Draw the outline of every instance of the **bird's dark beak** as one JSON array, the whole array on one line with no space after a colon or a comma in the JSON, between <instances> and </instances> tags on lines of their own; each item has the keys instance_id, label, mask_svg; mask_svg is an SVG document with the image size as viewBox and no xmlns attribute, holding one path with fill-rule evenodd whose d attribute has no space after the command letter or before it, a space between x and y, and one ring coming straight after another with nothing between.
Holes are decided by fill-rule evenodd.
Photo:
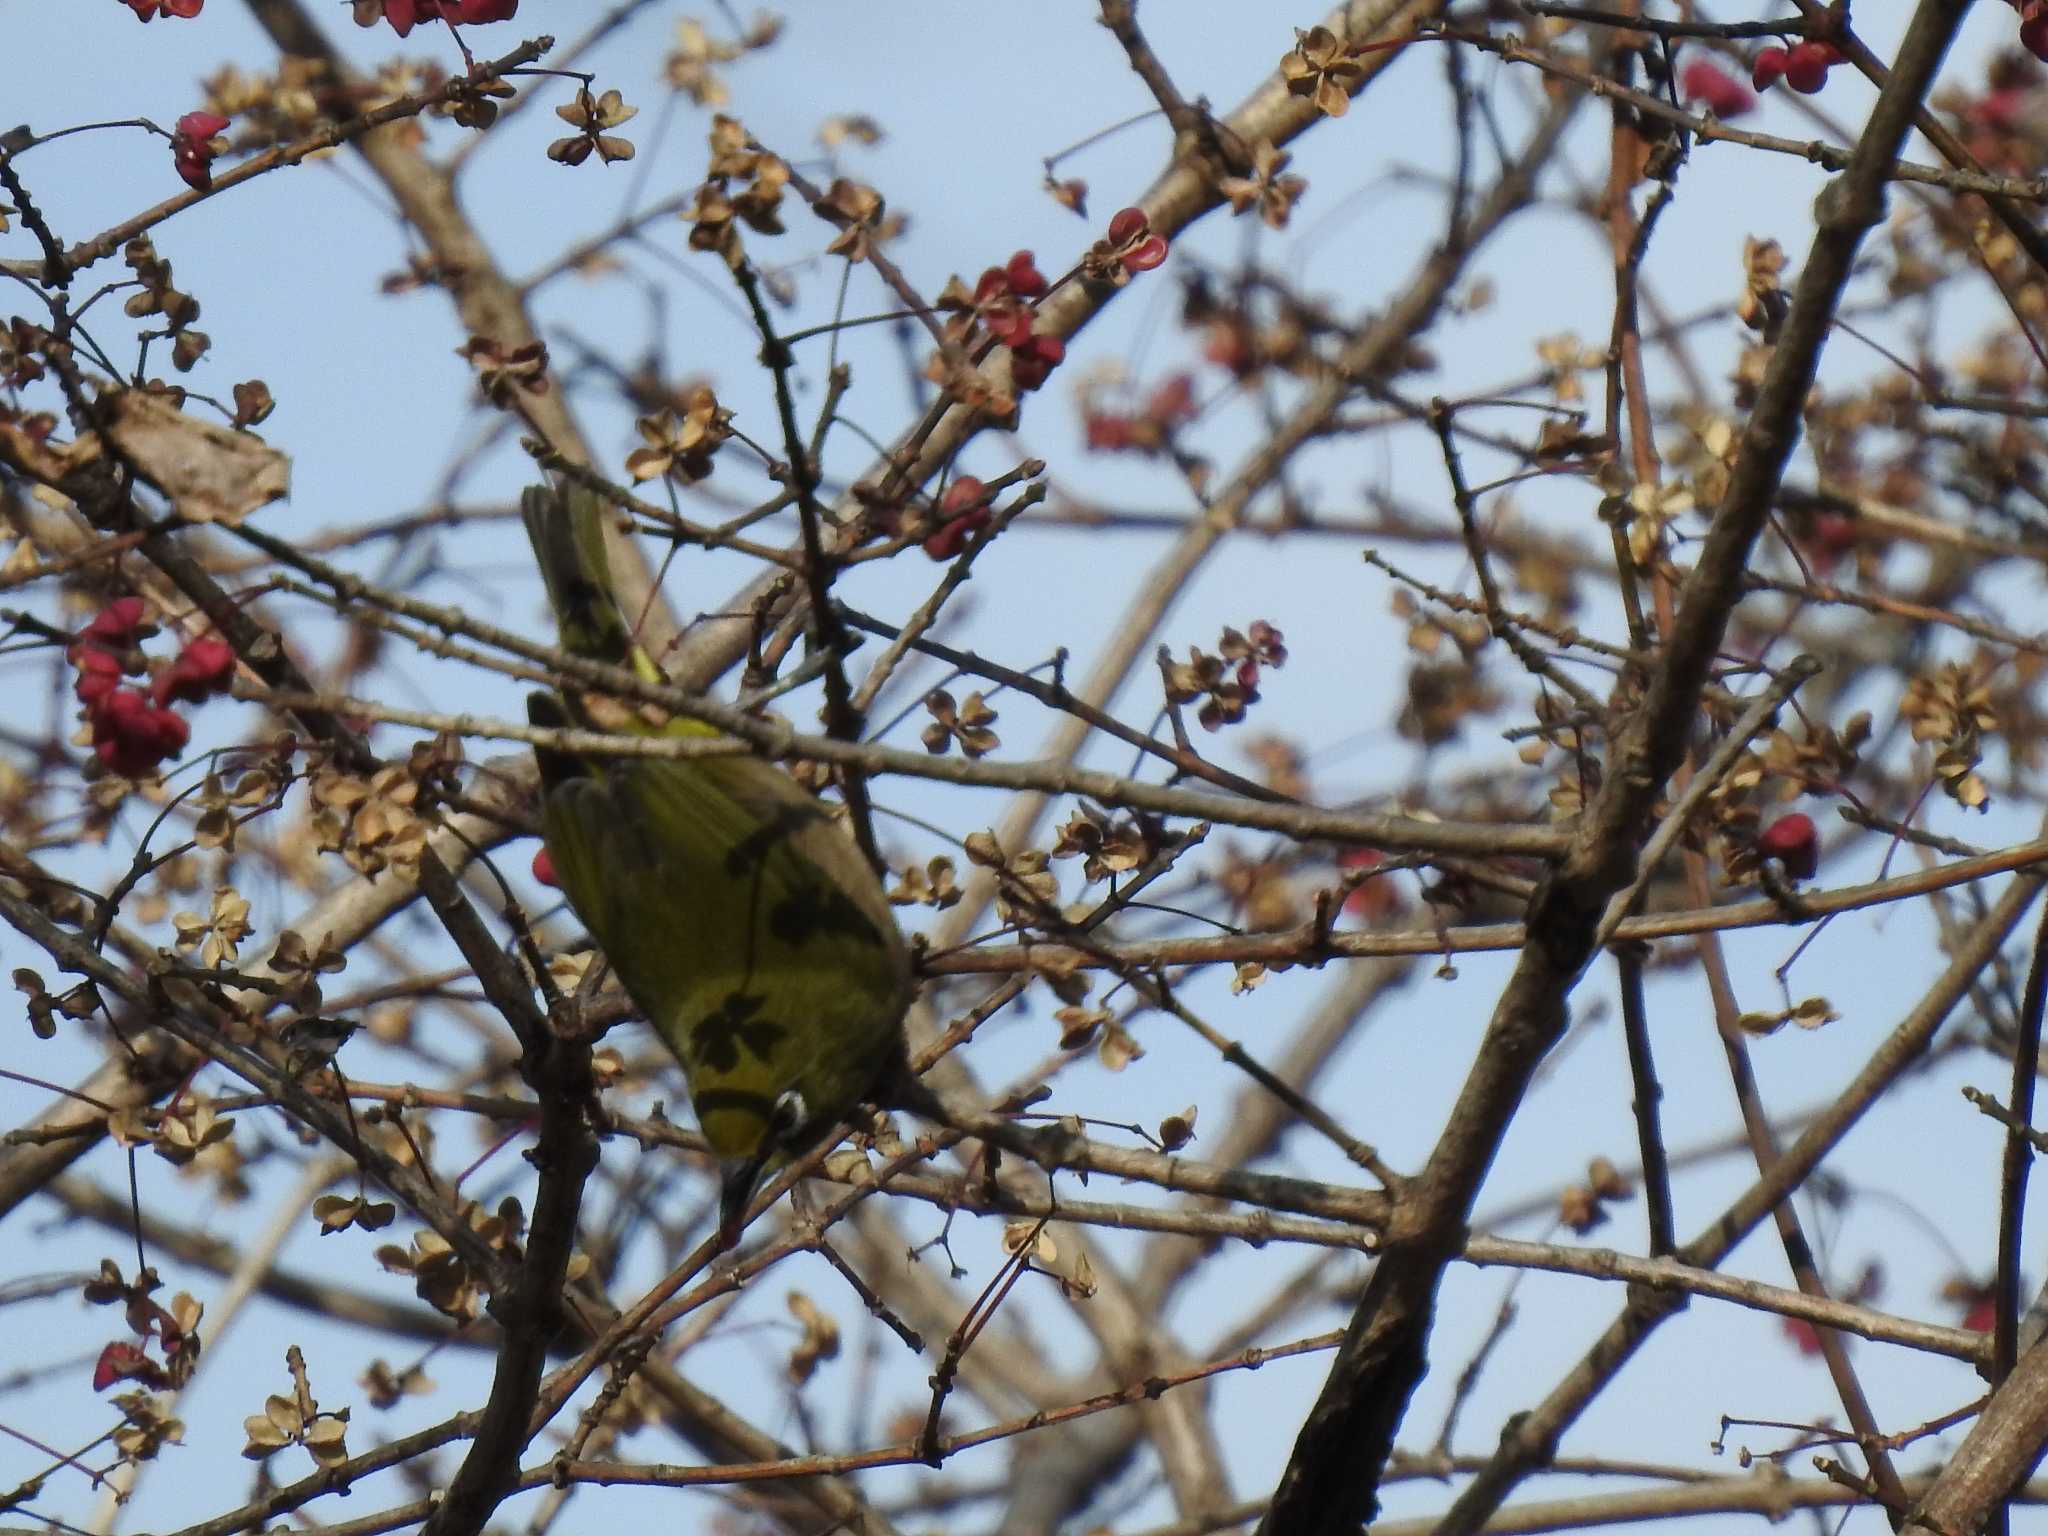
<instances>
[{"instance_id":1,"label":"bird's dark beak","mask_svg":"<svg viewBox=\"0 0 2048 1536\"><path fill-rule=\"evenodd\" d=\"M763 1151L743 1158L728 1158L721 1161L719 1239L722 1248L736 1247L745 1220L748 1206L760 1183L767 1161L767 1152Z\"/></svg>"}]
</instances>

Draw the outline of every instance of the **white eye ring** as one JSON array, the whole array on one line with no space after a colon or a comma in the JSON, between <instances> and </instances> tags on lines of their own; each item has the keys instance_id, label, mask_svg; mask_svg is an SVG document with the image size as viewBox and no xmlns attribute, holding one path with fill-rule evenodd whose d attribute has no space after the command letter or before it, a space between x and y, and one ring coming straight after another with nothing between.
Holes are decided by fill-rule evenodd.
<instances>
[{"instance_id":1,"label":"white eye ring","mask_svg":"<svg viewBox=\"0 0 2048 1536\"><path fill-rule=\"evenodd\" d=\"M786 1141L809 1119L806 1103L801 1093L795 1089L788 1089L775 1099L771 1113L771 1132L777 1140Z\"/></svg>"}]
</instances>

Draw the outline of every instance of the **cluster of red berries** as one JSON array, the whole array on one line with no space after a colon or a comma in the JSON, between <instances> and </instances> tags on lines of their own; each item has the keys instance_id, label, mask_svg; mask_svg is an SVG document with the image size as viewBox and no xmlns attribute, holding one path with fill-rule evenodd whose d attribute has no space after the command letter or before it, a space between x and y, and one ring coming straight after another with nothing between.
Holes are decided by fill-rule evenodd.
<instances>
[{"instance_id":1,"label":"cluster of red berries","mask_svg":"<svg viewBox=\"0 0 2048 1536\"><path fill-rule=\"evenodd\" d=\"M520 0L354 0L355 19L364 28L385 21L403 38L418 24L442 19L453 25L480 25L514 18ZM206 0L119 0L146 23L160 15L191 19L199 14Z\"/></svg>"},{"instance_id":2,"label":"cluster of red berries","mask_svg":"<svg viewBox=\"0 0 2048 1536\"><path fill-rule=\"evenodd\" d=\"M928 557L935 561L948 561L958 555L969 537L992 521L988 489L978 477L964 475L955 479L941 496L938 509L941 521L936 529L925 538L922 546Z\"/></svg>"},{"instance_id":3,"label":"cluster of red berries","mask_svg":"<svg viewBox=\"0 0 2048 1536\"><path fill-rule=\"evenodd\" d=\"M1794 90L1804 94L1816 94L1824 87L1829 69L1843 61L1843 56L1831 43L1809 39L1796 44L1789 49L1774 45L1760 49L1753 62L1752 83L1757 91L1765 90L1781 79Z\"/></svg>"},{"instance_id":4,"label":"cluster of red berries","mask_svg":"<svg viewBox=\"0 0 2048 1536\"><path fill-rule=\"evenodd\" d=\"M406 37L415 25L440 19L454 25L478 25L512 19L517 12L519 0L356 0L355 13L358 24L366 27L376 25L379 20L387 22L400 37Z\"/></svg>"},{"instance_id":5,"label":"cluster of red berries","mask_svg":"<svg viewBox=\"0 0 2048 1536\"><path fill-rule=\"evenodd\" d=\"M974 287L973 314L1011 352L1012 380L1022 390L1035 390L1044 383L1051 370L1064 359L1064 343L1059 337L1034 334L1035 310L1032 303L1049 292L1049 284L1036 267L1032 252L1020 250L1002 267L987 268Z\"/></svg>"},{"instance_id":6,"label":"cluster of red berries","mask_svg":"<svg viewBox=\"0 0 2048 1536\"><path fill-rule=\"evenodd\" d=\"M1795 90L1811 96L1824 88L1829 70L1844 59L1834 44L1808 38L1789 47L1773 45L1760 49L1753 60L1751 83L1757 93L1768 89L1781 80ZM1688 103L1706 108L1725 121L1751 111L1756 105L1756 95L1707 58L1695 56L1687 64L1680 77L1680 90ZM2030 1L2048 11L2048 0Z\"/></svg>"},{"instance_id":7,"label":"cluster of red berries","mask_svg":"<svg viewBox=\"0 0 2048 1536\"><path fill-rule=\"evenodd\" d=\"M124 681L149 671L139 644L150 632L144 600L130 595L113 601L86 625L68 653L77 673L74 689L91 728L95 755L110 772L137 779L182 752L190 737L189 725L172 705L198 703L226 689L235 671L234 651L217 636L204 636L188 642L169 666L158 669L145 692Z\"/></svg>"},{"instance_id":8,"label":"cluster of red berries","mask_svg":"<svg viewBox=\"0 0 2048 1536\"><path fill-rule=\"evenodd\" d=\"M229 125L230 118L211 112L193 111L183 115L177 120L171 140L175 168L181 179L196 190L205 191L211 186L211 166L214 158L227 147L219 137Z\"/></svg>"}]
</instances>

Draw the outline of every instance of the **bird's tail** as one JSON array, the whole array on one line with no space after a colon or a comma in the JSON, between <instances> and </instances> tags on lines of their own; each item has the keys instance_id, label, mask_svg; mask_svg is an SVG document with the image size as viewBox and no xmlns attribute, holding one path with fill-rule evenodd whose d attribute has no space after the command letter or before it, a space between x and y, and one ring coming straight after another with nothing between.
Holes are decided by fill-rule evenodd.
<instances>
[{"instance_id":1,"label":"bird's tail","mask_svg":"<svg viewBox=\"0 0 2048 1536\"><path fill-rule=\"evenodd\" d=\"M663 681L658 668L638 642L619 602L613 585L604 538L604 504L596 494L580 486L527 488L522 498L522 516L557 620L561 647L574 655L630 668L649 682Z\"/></svg>"}]
</instances>

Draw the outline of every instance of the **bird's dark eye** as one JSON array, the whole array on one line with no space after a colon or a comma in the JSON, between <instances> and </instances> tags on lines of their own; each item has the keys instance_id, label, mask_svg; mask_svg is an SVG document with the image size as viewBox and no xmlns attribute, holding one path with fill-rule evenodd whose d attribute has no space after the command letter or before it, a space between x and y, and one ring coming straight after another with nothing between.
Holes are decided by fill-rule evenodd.
<instances>
[{"instance_id":1,"label":"bird's dark eye","mask_svg":"<svg viewBox=\"0 0 2048 1536\"><path fill-rule=\"evenodd\" d=\"M800 1092L791 1088L779 1095L774 1102L771 1117L771 1132L778 1141L788 1142L808 1119L807 1107Z\"/></svg>"}]
</instances>

